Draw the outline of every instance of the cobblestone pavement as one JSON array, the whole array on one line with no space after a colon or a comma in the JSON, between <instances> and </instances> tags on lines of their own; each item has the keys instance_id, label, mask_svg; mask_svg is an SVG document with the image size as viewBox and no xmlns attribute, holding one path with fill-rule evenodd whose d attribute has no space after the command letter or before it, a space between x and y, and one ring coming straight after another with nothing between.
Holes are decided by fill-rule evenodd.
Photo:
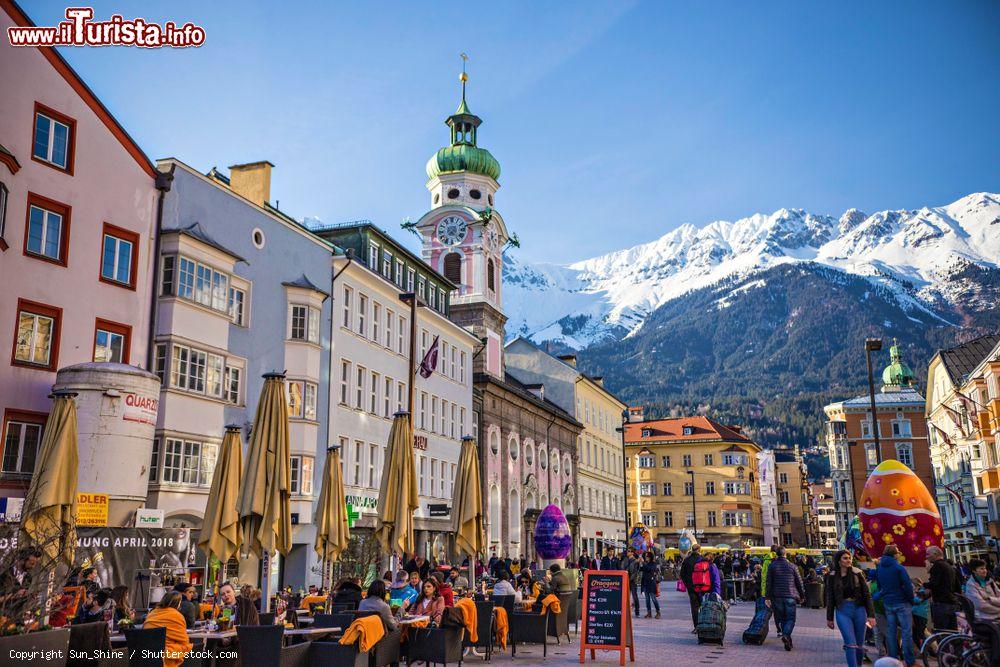
<instances>
[{"instance_id":1,"label":"cobblestone pavement","mask_svg":"<svg viewBox=\"0 0 1000 667\"><path fill-rule=\"evenodd\" d=\"M742 643L741 638L753 615L753 603L741 603L731 606L728 613L725 646L699 645L692 629L687 595L673 590L671 582L671 590L660 595L662 619L635 619L634 631L635 645L635 663L625 663L640 666L658 666L681 667L706 665L747 667L758 666L778 667L788 665L806 665L810 667L842 667L845 663L839 631L826 628L825 610L798 608L794 634L794 649L787 653L776 635L772 621L768 637L763 646L749 646ZM543 660L541 647L537 645L518 645L516 658L511 658L510 650L493 656L493 664L562 666L579 665L579 635L573 632L571 627L572 644L549 645L547 658ZM617 652L597 651L595 665L616 665L620 656ZM476 666L478 659L470 655L465 664ZM586 663L592 663L588 651Z\"/></svg>"}]
</instances>

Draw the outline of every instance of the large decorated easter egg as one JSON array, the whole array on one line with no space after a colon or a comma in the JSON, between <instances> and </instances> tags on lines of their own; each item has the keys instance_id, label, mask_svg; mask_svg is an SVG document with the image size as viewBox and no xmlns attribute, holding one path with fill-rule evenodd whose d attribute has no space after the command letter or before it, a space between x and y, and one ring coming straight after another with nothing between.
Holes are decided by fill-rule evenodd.
<instances>
[{"instance_id":1,"label":"large decorated easter egg","mask_svg":"<svg viewBox=\"0 0 1000 667\"><path fill-rule=\"evenodd\" d=\"M944 538L942 521L934 499L922 481L906 466L898 461L889 459L884 461L876 467L867 480L860 499L858 513L862 527L862 540L869 555L873 558L880 558L887 545L894 544L899 548L902 556L901 562L907 566L920 566L925 564L925 550L931 546L943 547Z\"/></svg>"},{"instance_id":2,"label":"large decorated easter egg","mask_svg":"<svg viewBox=\"0 0 1000 667\"><path fill-rule=\"evenodd\" d=\"M642 554L653 546L653 541L650 532L646 526L642 524L636 524L632 529L630 535L629 546L633 548L636 553Z\"/></svg>"},{"instance_id":3,"label":"large decorated easter egg","mask_svg":"<svg viewBox=\"0 0 1000 667\"><path fill-rule=\"evenodd\" d=\"M572 547L572 537L569 525L562 511L558 506L550 504L541 511L537 520L534 532L534 538L535 550L540 558L546 560L566 559L569 555Z\"/></svg>"}]
</instances>

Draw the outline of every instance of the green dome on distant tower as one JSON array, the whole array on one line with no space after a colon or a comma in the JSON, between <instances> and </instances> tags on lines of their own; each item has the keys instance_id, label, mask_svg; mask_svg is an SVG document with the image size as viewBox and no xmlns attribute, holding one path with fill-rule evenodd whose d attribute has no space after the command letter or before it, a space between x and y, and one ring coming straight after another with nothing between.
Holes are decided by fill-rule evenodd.
<instances>
[{"instance_id":1,"label":"green dome on distant tower","mask_svg":"<svg viewBox=\"0 0 1000 667\"><path fill-rule=\"evenodd\" d=\"M885 368L882 375L883 387L910 387L916 385L917 381L916 377L911 369L902 361L900 348L896 340L890 348L890 355L891 361L890 365Z\"/></svg>"},{"instance_id":2,"label":"green dome on distant tower","mask_svg":"<svg viewBox=\"0 0 1000 667\"><path fill-rule=\"evenodd\" d=\"M477 147L477 128L483 121L469 110L465 97L465 85L468 77L463 70L460 80L462 81L462 100L456 112L444 121L451 129L451 144L438 150L427 162L426 171L429 179L444 173L464 171L483 175L498 180L500 173L500 165L488 150Z\"/></svg>"}]
</instances>

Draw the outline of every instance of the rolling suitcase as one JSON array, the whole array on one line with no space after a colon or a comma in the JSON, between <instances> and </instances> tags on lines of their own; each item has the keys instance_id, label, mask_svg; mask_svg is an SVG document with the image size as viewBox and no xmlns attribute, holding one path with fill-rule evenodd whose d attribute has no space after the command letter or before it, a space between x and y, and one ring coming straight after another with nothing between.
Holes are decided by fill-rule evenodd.
<instances>
[{"instance_id":1,"label":"rolling suitcase","mask_svg":"<svg viewBox=\"0 0 1000 667\"><path fill-rule=\"evenodd\" d=\"M742 635L742 639L745 644L758 645L762 645L767 637L772 616L772 612L770 608L766 606L764 598L759 598L756 602L755 614L751 621L748 628Z\"/></svg>"},{"instance_id":2,"label":"rolling suitcase","mask_svg":"<svg viewBox=\"0 0 1000 667\"><path fill-rule=\"evenodd\" d=\"M706 595L702 600L698 616L697 633L698 643L716 643L723 646L726 629L726 608L720 597L712 593Z\"/></svg>"}]
</instances>

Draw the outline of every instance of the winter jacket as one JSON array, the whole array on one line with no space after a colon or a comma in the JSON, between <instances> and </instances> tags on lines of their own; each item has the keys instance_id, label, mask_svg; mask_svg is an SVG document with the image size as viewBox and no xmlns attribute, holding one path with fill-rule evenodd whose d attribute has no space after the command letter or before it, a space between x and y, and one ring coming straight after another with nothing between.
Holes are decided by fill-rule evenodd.
<instances>
[{"instance_id":1,"label":"winter jacket","mask_svg":"<svg viewBox=\"0 0 1000 667\"><path fill-rule=\"evenodd\" d=\"M912 583L906 569L899 563L895 557L885 554L879 561L875 575L878 582L878 590L876 594L885 605L912 604L914 593Z\"/></svg>"},{"instance_id":2,"label":"winter jacket","mask_svg":"<svg viewBox=\"0 0 1000 667\"><path fill-rule=\"evenodd\" d=\"M832 622L835 617L835 611L844 600L844 579L838 573L827 574L824 584L824 591L827 620ZM861 570L852 567L848 575L854 578L854 600L857 605L865 607L868 618L875 618L875 610L869 584Z\"/></svg>"},{"instance_id":3,"label":"winter jacket","mask_svg":"<svg viewBox=\"0 0 1000 667\"><path fill-rule=\"evenodd\" d=\"M696 552L692 551L683 561L680 570L680 579L688 590L693 592L693 585L692 578L694 567L694 565L702 559Z\"/></svg>"},{"instance_id":4,"label":"winter jacket","mask_svg":"<svg viewBox=\"0 0 1000 667\"><path fill-rule=\"evenodd\" d=\"M654 562L644 562L641 567L641 589L644 593L648 592L655 595L659 569L658 565Z\"/></svg>"},{"instance_id":5,"label":"winter jacket","mask_svg":"<svg viewBox=\"0 0 1000 667\"><path fill-rule=\"evenodd\" d=\"M714 593L721 598L722 594L722 580L721 573L718 567L712 562L709 566L709 571L711 583L711 587L708 593Z\"/></svg>"},{"instance_id":6,"label":"winter jacket","mask_svg":"<svg viewBox=\"0 0 1000 667\"><path fill-rule=\"evenodd\" d=\"M1000 621L1000 587L991 579L987 579L985 583L979 583L974 575L967 580L965 587L965 594L973 604L975 611L975 617L977 621Z\"/></svg>"},{"instance_id":7,"label":"winter jacket","mask_svg":"<svg viewBox=\"0 0 1000 667\"><path fill-rule=\"evenodd\" d=\"M638 559L632 558L627 558L622 561L622 568L628 572L629 578L629 584L630 588L636 588L640 582L642 564Z\"/></svg>"},{"instance_id":8,"label":"winter jacket","mask_svg":"<svg viewBox=\"0 0 1000 667\"><path fill-rule=\"evenodd\" d=\"M766 598L773 600L779 598L793 598L800 599L805 597L805 590L798 568L783 557L775 557L771 562L766 574L764 589Z\"/></svg>"},{"instance_id":9,"label":"winter jacket","mask_svg":"<svg viewBox=\"0 0 1000 667\"><path fill-rule=\"evenodd\" d=\"M925 585L925 589L930 592L932 602L942 604L957 604L954 594L961 589L957 579L958 575L953 564L944 559L940 559L931 565L929 572L929 579Z\"/></svg>"},{"instance_id":10,"label":"winter jacket","mask_svg":"<svg viewBox=\"0 0 1000 667\"><path fill-rule=\"evenodd\" d=\"M762 595L767 596L767 583L768 571L775 557L773 550L764 556L761 565L762 565L761 574L761 587L760 591Z\"/></svg>"}]
</instances>

